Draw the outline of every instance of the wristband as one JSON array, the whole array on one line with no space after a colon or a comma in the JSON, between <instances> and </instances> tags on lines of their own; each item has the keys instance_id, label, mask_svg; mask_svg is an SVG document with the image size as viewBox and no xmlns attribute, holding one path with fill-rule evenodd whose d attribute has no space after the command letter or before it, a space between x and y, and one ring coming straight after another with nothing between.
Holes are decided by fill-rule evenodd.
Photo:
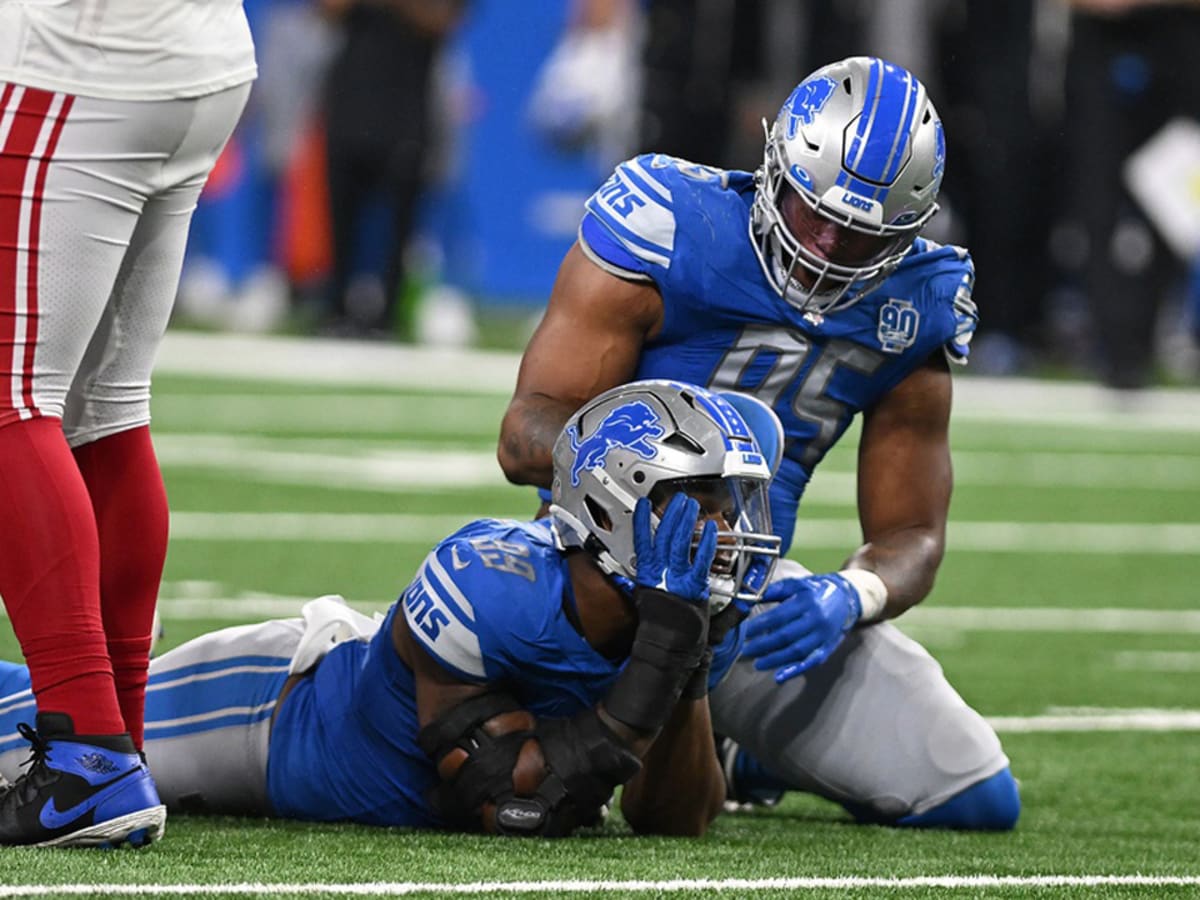
<instances>
[{"instance_id":1,"label":"wristband","mask_svg":"<svg viewBox=\"0 0 1200 900\"><path fill-rule=\"evenodd\" d=\"M875 572L866 569L854 568L841 570L837 573L854 587L858 593L862 611L859 622L865 624L879 621L886 605L888 594L887 586Z\"/></svg>"},{"instance_id":2,"label":"wristband","mask_svg":"<svg viewBox=\"0 0 1200 900\"><path fill-rule=\"evenodd\" d=\"M676 704L685 683L702 660L706 646L708 618L707 609L657 589L638 587L633 594L638 611L639 622L628 662L602 702L609 715L637 731L648 733L655 732L665 724Z\"/></svg>"}]
</instances>

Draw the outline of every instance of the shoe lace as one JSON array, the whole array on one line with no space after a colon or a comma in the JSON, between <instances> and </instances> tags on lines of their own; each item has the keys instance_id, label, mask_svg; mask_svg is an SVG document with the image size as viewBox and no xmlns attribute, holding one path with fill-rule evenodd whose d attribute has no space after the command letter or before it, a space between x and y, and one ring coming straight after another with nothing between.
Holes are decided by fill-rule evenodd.
<instances>
[{"instance_id":1,"label":"shoe lace","mask_svg":"<svg viewBox=\"0 0 1200 900\"><path fill-rule=\"evenodd\" d=\"M20 764L28 769L9 786L8 791L4 794L5 798L15 797L23 804L31 801L37 794L44 783L51 774L46 764L49 752L49 742L27 723L22 722L17 725L18 733L31 743L31 752L29 757Z\"/></svg>"}]
</instances>

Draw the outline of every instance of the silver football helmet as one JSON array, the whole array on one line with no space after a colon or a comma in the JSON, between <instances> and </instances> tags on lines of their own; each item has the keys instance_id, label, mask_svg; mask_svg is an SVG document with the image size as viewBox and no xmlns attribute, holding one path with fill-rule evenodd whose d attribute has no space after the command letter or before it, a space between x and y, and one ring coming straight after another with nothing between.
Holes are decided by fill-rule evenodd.
<instances>
[{"instance_id":1,"label":"silver football helmet","mask_svg":"<svg viewBox=\"0 0 1200 900\"><path fill-rule=\"evenodd\" d=\"M767 488L772 475L770 465L745 419L723 395L689 384L660 379L629 383L600 394L573 415L554 444L551 516L559 542L565 547L582 547L608 574L633 580L637 569L632 516L637 499L648 496L654 506L653 527L673 494L681 490L701 502L701 515L718 521L718 549L709 577L710 611L719 611L733 598L752 603L760 599L779 555L780 539L771 533Z\"/></svg>"},{"instance_id":2,"label":"silver football helmet","mask_svg":"<svg viewBox=\"0 0 1200 900\"><path fill-rule=\"evenodd\" d=\"M803 310L822 314L849 306L885 279L903 259L921 229L935 213L945 162L945 140L941 121L921 82L904 68L874 57L850 57L817 70L794 89L771 126L763 121L766 138L763 164L756 173L756 194L751 211L750 235L763 270L780 295Z\"/></svg>"}]
</instances>

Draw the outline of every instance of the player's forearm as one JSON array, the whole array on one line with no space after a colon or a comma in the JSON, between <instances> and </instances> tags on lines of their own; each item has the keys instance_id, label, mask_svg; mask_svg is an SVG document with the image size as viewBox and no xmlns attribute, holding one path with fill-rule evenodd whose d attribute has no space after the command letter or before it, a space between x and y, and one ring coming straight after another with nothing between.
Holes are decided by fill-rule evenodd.
<instances>
[{"instance_id":1,"label":"player's forearm","mask_svg":"<svg viewBox=\"0 0 1200 900\"><path fill-rule=\"evenodd\" d=\"M706 699L680 702L667 724L643 757L643 769L624 787L621 800L622 813L635 832L684 836L700 836L720 811L724 797L724 781L713 747L711 723Z\"/></svg>"},{"instance_id":2,"label":"player's forearm","mask_svg":"<svg viewBox=\"0 0 1200 900\"><path fill-rule=\"evenodd\" d=\"M843 569L863 568L873 572L881 578L887 589L887 598L882 612L876 619L895 618L922 601L931 592L944 552L944 528L923 526L904 529L880 536L864 544L846 560Z\"/></svg>"},{"instance_id":3,"label":"player's forearm","mask_svg":"<svg viewBox=\"0 0 1200 900\"><path fill-rule=\"evenodd\" d=\"M575 409L574 404L543 395L532 395L513 399L503 419L498 447L498 461L508 480L515 484L524 484L549 488L553 472L552 455L554 444L565 423Z\"/></svg>"}]
</instances>

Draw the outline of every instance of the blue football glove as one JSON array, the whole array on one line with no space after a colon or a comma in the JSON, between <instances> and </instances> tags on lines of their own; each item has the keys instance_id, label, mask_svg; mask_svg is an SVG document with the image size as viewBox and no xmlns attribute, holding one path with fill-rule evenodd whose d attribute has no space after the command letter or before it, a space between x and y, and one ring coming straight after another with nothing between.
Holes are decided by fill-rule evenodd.
<instances>
[{"instance_id":1,"label":"blue football glove","mask_svg":"<svg viewBox=\"0 0 1200 900\"><path fill-rule=\"evenodd\" d=\"M755 668L762 671L776 667L775 682L782 683L824 662L839 646L844 636L861 618L862 606L858 590L840 574L830 573L797 578L785 578L771 584L764 593L763 602L778 602L777 606L751 619L745 629L746 641L741 654L755 660Z\"/></svg>"},{"instance_id":2,"label":"blue football glove","mask_svg":"<svg viewBox=\"0 0 1200 900\"><path fill-rule=\"evenodd\" d=\"M655 530L651 525L651 503L644 497L639 499L634 510L633 525L634 547L637 559L635 581L638 586L664 591L691 602L707 601L709 594L709 576L717 545L716 525L712 520L706 521L693 557L692 544L700 509L698 501L678 492L670 501Z\"/></svg>"}]
</instances>

